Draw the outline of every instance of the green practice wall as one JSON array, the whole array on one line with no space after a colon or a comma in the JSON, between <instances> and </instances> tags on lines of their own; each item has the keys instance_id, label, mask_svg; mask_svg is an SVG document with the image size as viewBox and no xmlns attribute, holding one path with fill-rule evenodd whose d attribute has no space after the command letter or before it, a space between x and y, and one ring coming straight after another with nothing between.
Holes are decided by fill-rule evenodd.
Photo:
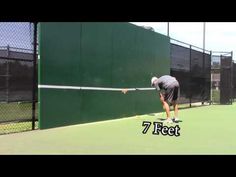
<instances>
[{"instance_id":1,"label":"green practice wall","mask_svg":"<svg viewBox=\"0 0 236 177\"><path fill-rule=\"evenodd\" d=\"M168 37L157 33L134 25L129 23L113 23L109 22L105 23L82 23L68 22L52 23L46 22L40 24L40 45L39 49L40 53L39 68L39 84L44 85L57 85L98 87L121 88L150 87L150 80L152 76L161 76L170 72L170 41ZM39 90L39 127L42 129L68 125L98 121L161 111L162 108L156 91L134 91L123 94L122 92L112 91L70 90L48 89L43 88Z\"/></svg>"}]
</instances>

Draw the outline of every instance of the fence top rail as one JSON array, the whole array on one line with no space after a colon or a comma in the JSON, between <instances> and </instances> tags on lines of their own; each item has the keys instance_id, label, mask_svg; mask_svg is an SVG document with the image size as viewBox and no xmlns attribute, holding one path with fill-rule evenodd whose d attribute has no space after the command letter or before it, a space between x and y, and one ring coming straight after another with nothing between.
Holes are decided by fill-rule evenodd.
<instances>
[{"instance_id":1,"label":"fence top rail","mask_svg":"<svg viewBox=\"0 0 236 177\"><path fill-rule=\"evenodd\" d=\"M16 58L6 57L0 56L0 60L9 60L22 61L31 62L35 60L32 59L28 59Z\"/></svg>"},{"instance_id":2,"label":"fence top rail","mask_svg":"<svg viewBox=\"0 0 236 177\"><path fill-rule=\"evenodd\" d=\"M219 51L214 51L213 50L212 55L216 54L220 55L219 54L223 55L227 55L231 54L229 55L233 54L231 52Z\"/></svg>"},{"instance_id":3,"label":"fence top rail","mask_svg":"<svg viewBox=\"0 0 236 177\"><path fill-rule=\"evenodd\" d=\"M7 50L8 48L11 49L20 50L29 51L33 51L33 49L23 48L16 47L6 46L0 46L0 49L4 49Z\"/></svg>"},{"instance_id":4,"label":"fence top rail","mask_svg":"<svg viewBox=\"0 0 236 177\"><path fill-rule=\"evenodd\" d=\"M224 51L213 51L213 53L230 53L232 52Z\"/></svg>"},{"instance_id":5,"label":"fence top rail","mask_svg":"<svg viewBox=\"0 0 236 177\"><path fill-rule=\"evenodd\" d=\"M206 48L204 51L204 49L191 44L184 42L181 41L173 38L170 38L172 42L173 41L189 46L190 49L190 46L201 50L206 52L210 52L208 53L212 52L210 50L206 50Z\"/></svg>"}]
</instances>

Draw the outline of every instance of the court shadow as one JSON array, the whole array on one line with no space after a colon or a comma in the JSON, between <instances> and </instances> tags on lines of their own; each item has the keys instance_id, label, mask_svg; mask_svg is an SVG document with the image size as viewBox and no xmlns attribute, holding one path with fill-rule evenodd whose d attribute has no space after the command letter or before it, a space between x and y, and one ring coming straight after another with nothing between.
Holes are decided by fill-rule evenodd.
<instances>
[{"instance_id":1,"label":"court shadow","mask_svg":"<svg viewBox=\"0 0 236 177\"><path fill-rule=\"evenodd\" d=\"M155 114L153 113L151 113L146 115L150 116L155 116Z\"/></svg>"},{"instance_id":2,"label":"court shadow","mask_svg":"<svg viewBox=\"0 0 236 177\"><path fill-rule=\"evenodd\" d=\"M164 118L157 118L157 120L163 121L167 119Z\"/></svg>"},{"instance_id":3,"label":"court shadow","mask_svg":"<svg viewBox=\"0 0 236 177\"><path fill-rule=\"evenodd\" d=\"M179 121L172 121L175 123L179 123L184 121L181 120L177 120Z\"/></svg>"}]
</instances>

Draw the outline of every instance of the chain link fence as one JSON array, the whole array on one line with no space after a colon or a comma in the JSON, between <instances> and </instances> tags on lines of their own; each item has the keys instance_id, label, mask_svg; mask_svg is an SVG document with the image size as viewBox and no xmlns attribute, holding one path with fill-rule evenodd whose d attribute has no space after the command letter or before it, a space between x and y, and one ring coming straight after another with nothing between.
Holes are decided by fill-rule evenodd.
<instances>
[{"instance_id":1,"label":"chain link fence","mask_svg":"<svg viewBox=\"0 0 236 177\"><path fill-rule=\"evenodd\" d=\"M35 23L23 22L9 22L1 22L0 25L0 134L3 134L23 131L30 130L37 128L37 121L35 127L35 120L37 120L37 115L35 109L37 109L37 100L36 87L37 83L36 66L36 60L37 52L36 54L37 45L36 41L37 37L37 27Z\"/></svg>"},{"instance_id":2,"label":"chain link fence","mask_svg":"<svg viewBox=\"0 0 236 177\"><path fill-rule=\"evenodd\" d=\"M236 68L234 68L234 64L232 58L232 52L213 52L211 59L211 96L212 104L232 104L234 97L234 80L235 76Z\"/></svg>"},{"instance_id":3,"label":"chain link fence","mask_svg":"<svg viewBox=\"0 0 236 177\"><path fill-rule=\"evenodd\" d=\"M236 96L236 66L232 59L233 53L231 52L221 52L204 50L200 48L171 38L171 75L177 78L181 86L180 91L180 98L179 103L187 105L187 104L191 105L196 103L200 103L200 105L205 103L214 104L232 104Z\"/></svg>"},{"instance_id":4,"label":"chain link fence","mask_svg":"<svg viewBox=\"0 0 236 177\"><path fill-rule=\"evenodd\" d=\"M233 79L232 77L233 81L233 100L235 103L236 99L236 61L233 61Z\"/></svg>"},{"instance_id":5,"label":"chain link fence","mask_svg":"<svg viewBox=\"0 0 236 177\"><path fill-rule=\"evenodd\" d=\"M201 105L205 103L210 103L210 93L211 71L211 52L183 42L171 38L171 75L177 78L180 84L180 96L179 103L182 104L189 105L190 107L194 104L197 105Z\"/></svg>"}]
</instances>

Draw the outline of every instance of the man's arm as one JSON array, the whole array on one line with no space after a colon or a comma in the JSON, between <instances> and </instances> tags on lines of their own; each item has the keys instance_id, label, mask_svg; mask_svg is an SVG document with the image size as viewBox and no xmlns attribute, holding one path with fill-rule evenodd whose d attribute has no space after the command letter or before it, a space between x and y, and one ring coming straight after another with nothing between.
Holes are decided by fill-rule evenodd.
<instances>
[{"instance_id":1,"label":"man's arm","mask_svg":"<svg viewBox=\"0 0 236 177\"><path fill-rule=\"evenodd\" d=\"M122 89L122 91L125 95L128 91L128 89Z\"/></svg>"}]
</instances>

